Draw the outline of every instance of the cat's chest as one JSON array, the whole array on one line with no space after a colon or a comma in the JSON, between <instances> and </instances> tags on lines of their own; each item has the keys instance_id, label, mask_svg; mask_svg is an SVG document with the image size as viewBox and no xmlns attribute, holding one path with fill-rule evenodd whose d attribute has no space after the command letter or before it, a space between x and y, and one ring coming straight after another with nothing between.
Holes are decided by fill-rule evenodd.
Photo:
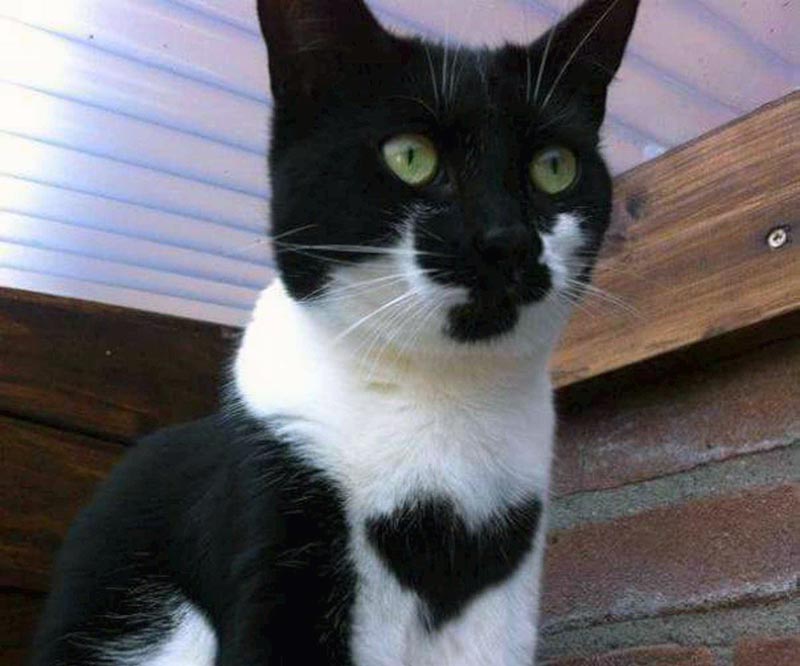
<instances>
[{"instance_id":1,"label":"cat's chest","mask_svg":"<svg viewBox=\"0 0 800 666\"><path fill-rule=\"evenodd\" d=\"M354 522L363 522L382 515L390 515L420 499L436 498L450 504L467 524L478 524L506 509L547 493L552 452L554 417L549 387L512 401L482 395L472 399L420 395L411 390L385 394L367 391L356 391L339 397L336 410L301 422L296 432L308 459L338 480L348 501L348 509Z\"/></svg>"},{"instance_id":2,"label":"cat's chest","mask_svg":"<svg viewBox=\"0 0 800 666\"><path fill-rule=\"evenodd\" d=\"M441 666L491 663L517 665L514 655L530 654L529 644L536 632L533 622L538 559L535 548L541 529L542 498L546 496L550 459L551 435L548 412L504 415L435 413L418 405L413 409L374 406L362 417L360 429L342 429L349 442L326 444L337 452L328 461L344 484L351 538L351 554L358 581L351 643L356 666Z\"/></svg>"},{"instance_id":3,"label":"cat's chest","mask_svg":"<svg viewBox=\"0 0 800 666\"><path fill-rule=\"evenodd\" d=\"M444 498L431 498L371 519L353 531L352 555L358 582L353 611L351 645L354 666L528 666L534 653L536 634L536 604L543 537L541 530L541 502L533 495L482 525L467 525Z\"/></svg>"},{"instance_id":4,"label":"cat's chest","mask_svg":"<svg viewBox=\"0 0 800 666\"><path fill-rule=\"evenodd\" d=\"M469 525L451 501L444 497L421 498L390 513L370 517L363 527L366 545L379 559L386 571L403 590L414 594L418 599L418 619L425 631L434 634L459 617L472 602L488 590L509 580L533 547L534 539L541 518L542 503L535 494L517 503L500 508L493 516L479 524Z\"/></svg>"}]
</instances>

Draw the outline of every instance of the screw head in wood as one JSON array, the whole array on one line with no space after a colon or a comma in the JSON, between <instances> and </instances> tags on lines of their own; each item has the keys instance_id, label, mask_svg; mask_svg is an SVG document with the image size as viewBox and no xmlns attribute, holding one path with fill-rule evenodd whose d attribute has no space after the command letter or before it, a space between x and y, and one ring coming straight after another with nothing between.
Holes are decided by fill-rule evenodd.
<instances>
[{"instance_id":1,"label":"screw head in wood","mask_svg":"<svg viewBox=\"0 0 800 666\"><path fill-rule=\"evenodd\" d=\"M766 240L770 249L775 250L779 249L785 245L786 245L789 239L789 232L787 226L780 226L771 230L768 234Z\"/></svg>"}]
</instances>

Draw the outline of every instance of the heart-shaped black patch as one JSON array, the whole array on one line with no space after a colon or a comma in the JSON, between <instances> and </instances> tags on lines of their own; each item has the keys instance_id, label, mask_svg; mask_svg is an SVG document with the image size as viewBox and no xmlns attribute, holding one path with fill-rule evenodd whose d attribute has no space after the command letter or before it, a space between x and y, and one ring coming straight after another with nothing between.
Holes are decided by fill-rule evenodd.
<instances>
[{"instance_id":1,"label":"heart-shaped black patch","mask_svg":"<svg viewBox=\"0 0 800 666\"><path fill-rule=\"evenodd\" d=\"M531 548L543 506L537 497L531 497L523 502L510 506L476 529L469 528L451 501L442 497L419 500L399 508L390 514L369 519L366 524L368 540L403 587L417 593L427 607L426 622L430 630L435 630L458 615L472 599L488 587L498 584L511 575Z\"/></svg>"}]
</instances>

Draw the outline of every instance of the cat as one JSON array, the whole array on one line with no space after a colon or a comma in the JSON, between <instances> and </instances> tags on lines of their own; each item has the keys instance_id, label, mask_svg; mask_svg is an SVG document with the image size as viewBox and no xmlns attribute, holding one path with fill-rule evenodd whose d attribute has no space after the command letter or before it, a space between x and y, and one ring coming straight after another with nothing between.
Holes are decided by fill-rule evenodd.
<instances>
[{"instance_id":1,"label":"cat","mask_svg":"<svg viewBox=\"0 0 800 666\"><path fill-rule=\"evenodd\" d=\"M637 13L637 0L587 0L532 44L485 49L445 46L392 34L380 25L361 0L258 0L258 15L267 46L274 107L270 156L272 225L279 279L262 293L236 356L224 409L206 419L157 432L135 445L76 521L63 547L34 649L33 666L301 666L530 666L535 660L539 587L554 431L554 410L547 364L575 299L584 291L610 218L612 182L598 148L608 87L619 66Z\"/></svg>"}]
</instances>

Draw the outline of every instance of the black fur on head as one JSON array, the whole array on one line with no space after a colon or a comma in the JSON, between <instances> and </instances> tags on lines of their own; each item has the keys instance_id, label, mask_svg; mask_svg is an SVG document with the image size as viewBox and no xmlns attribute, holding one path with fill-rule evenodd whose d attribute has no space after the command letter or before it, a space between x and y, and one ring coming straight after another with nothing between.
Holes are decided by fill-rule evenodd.
<instances>
[{"instance_id":1,"label":"black fur on head","mask_svg":"<svg viewBox=\"0 0 800 666\"><path fill-rule=\"evenodd\" d=\"M618 68L635 18L639 0L588 0L529 46L510 45L494 50L445 46L393 35L381 27L361 0L258 0L258 13L267 44L274 105L270 159L272 179L272 225L281 277L293 298L319 301L340 282L354 287L355 275L362 284L405 271L409 275L372 306L394 298L431 303L438 298L442 316L435 333L451 341L474 342L508 338L532 307L538 318L559 318L543 307L586 281L610 218L611 179L598 150L598 132L604 116L607 89ZM438 154L438 170L424 185L410 186L389 170L381 152L388 139L407 134L427 136ZM536 155L550 146L567 148L576 158L577 179L563 192L548 194L532 185L529 166ZM418 292L415 297L399 298L407 290ZM353 319L363 312L353 306Z\"/></svg>"}]
</instances>

